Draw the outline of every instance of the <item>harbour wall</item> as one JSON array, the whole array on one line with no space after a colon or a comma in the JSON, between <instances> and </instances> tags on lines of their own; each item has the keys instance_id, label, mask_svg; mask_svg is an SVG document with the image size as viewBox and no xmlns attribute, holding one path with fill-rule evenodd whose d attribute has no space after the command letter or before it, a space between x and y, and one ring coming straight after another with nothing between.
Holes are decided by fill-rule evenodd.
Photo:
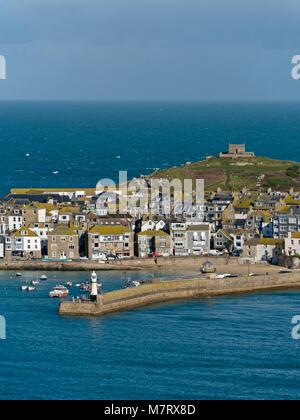
<instances>
[{"instance_id":1,"label":"harbour wall","mask_svg":"<svg viewBox=\"0 0 300 420\"><path fill-rule=\"evenodd\" d=\"M233 265L242 264L242 261L236 257L169 257L158 259L158 264L155 263L154 259L148 259L136 258L128 260L120 260L105 262L105 264L101 264L96 261L53 261L31 260L26 261L2 260L0 262L0 270L25 271L91 271L130 270L136 270L153 269L153 267L158 267L165 268L177 266L182 266L180 267L195 265L199 265L199 270L203 263L209 260L216 266L221 265Z\"/></svg>"},{"instance_id":2,"label":"harbour wall","mask_svg":"<svg viewBox=\"0 0 300 420\"><path fill-rule=\"evenodd\" d=\"M182 300L196 298L238 294L254 292L285 289L300 288L300 272L296 273L268 275L256 277L245 277L221 279L204 279L162 282L140 286L141 287L116 291L98 296L98 303L76 302L63 302L60 304L59 313L64 316L99 316L124 310L143 307L154 304L178 300Z\"/></svg>"}]
</instances>

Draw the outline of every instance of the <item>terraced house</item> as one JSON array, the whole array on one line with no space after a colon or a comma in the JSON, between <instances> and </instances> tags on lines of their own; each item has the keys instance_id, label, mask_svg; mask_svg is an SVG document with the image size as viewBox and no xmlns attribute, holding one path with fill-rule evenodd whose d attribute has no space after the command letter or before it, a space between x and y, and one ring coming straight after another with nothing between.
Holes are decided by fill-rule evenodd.
<instances>
[{"instance_id":1,"label":"terraced house","mask_svg":"<svg viewBox=\"0 0 300 420\"><path fill-rule=\"evenodd\" d=\"M38 223L45 223L46 221L46 208L43 207L35 203L31 203L30 205L24 207L22 210L23 223L25 224Z\"/></svg>"},{"instance_id":2,"label":"terraced house","mask_svg":"<svg viewBox=\"0 0 300 420\"><path fill-rule=\"evenodd\" d=\"M150 231L141 232L137 234L138 242L138 257L145 258L155 254L159 256L167 257L171 255L171 238L169 234L163 231L149 230Z\"/></svg>"},{"instance_id":3,"label":"terraced house","mask_svg":"<svg viewBox=\"0 0 300 420\"><path fill-rule=\"evenodd\" d=\"M188 228L186 232L187 243L187 247L190 255L200 255L209 252L210 248L210 225L207 223L197 225L193 225Z\"/></svg>"},{"instance_id":4,"label":"terraced house","mask_svg":"<svg viewBox=\"0 0 300 420\"><path fill-rule=\"evenodd\" d=\"M39 236L34 232L27 227L23 227L5 238L5 257L9 259L15 257L24 258L26 259L41 258L41 240Z\"/></svg>"},{"instance_id":5,"label":"terraced house","mask_svg":"<svg viewBox=\"0 0 300 420\"><path fill-rule=\"evenodd\" d=\"M79 259L79 239L78 234L67 226L57 226L53 231L49 233L48 238L48 257L51 259L57 259L61 260L70 259Z\"/></svg>"},{"instance_id":6,"label":"terraced house","mask_svg":"<svg viewBox=\"0 0 300 420\"><path fill-rule=\"evenodd\" d=\"M90 259L96 260L100 260L109 255L117 256L120 258L129 258L134 256L134 233L128 228L124 226L119 226L113 225L105 226L101 225L92 227L88 234L88 255Z\"/></svg>"},{"instance_id":7,"label":"terraced house","mask_svg":"<svg viewBox=\"0 0 300 420\"><path fill-rule=\"evenodd\" d=\"M293 233L289 232L288 237L289 238L285 238L285 254L293 256L294 255L300 255L300 232L295 232Z\"/></svg>"}]
</instances>

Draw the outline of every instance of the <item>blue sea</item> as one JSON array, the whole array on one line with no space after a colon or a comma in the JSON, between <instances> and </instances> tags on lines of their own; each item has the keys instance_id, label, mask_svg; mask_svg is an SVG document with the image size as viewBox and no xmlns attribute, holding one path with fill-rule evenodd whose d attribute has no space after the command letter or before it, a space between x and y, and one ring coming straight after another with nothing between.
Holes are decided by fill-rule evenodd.
<instances>
[{"instance_id":1,"label":"blue sea","mask_svg":"<svg viewBox=\"0 0 300 420\"><path fill-rule=\"evenodd\" d=\"M22 281L35 279L37 274L26 272L20 280L11 272L0 272L0 314L7 318L7 340L0 340L0 399L300 399L300 341L292 340L292 318L300 313L300 292L295 291L193 300L154 306L98 318L62 318L58 316L58 302L48 299L49 290L58 283L70 281L77 283L87 279L87 273L48 273L49 280L41 284L36 292L26 293L19 291ZM1 163L0 194L7 194L12 187L94 187L100 178L117 178L119 170L128 170L129 177L152 172L158 168L166 168L201 159L227 149L229 142L247 142L247 150L272 158L300 160L300 103L259 104L135 103L74 103L0 102L0 123ZM99 272L105 291L121 288L124 282L123 272L103 273ZM134 280L152 273L131 273Z\"/></svg>"},{"instance_id":2,"label":"blue sea","mask_svg":"<svg viewBox=\"0 0 300 420\"><path fill-rule=\"evenodd\" d=\"M157 169L163 169L184 164L188 161L199 161L210 155L218 155L220 151L228 150L228 142L241 143L246 142L248 150L272 158L300 160L300 103L269 103L263 104L219 103L140 103L88 102L84 103L68 102L0 102L0 132L1 160L0 195L6 195L11 188L51 187L94 187L100 179L109 178L118 181L119 170L127 170L129 178L152 173Z\"/></svg>"}]
</instances>

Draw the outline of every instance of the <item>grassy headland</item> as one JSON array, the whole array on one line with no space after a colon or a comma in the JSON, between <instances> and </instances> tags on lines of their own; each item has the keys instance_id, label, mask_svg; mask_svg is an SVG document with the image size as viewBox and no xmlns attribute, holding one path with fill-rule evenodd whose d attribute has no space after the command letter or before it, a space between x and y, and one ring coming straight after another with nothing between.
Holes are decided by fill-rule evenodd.
<instances>
[{"instance_id":1,"label":"grassy headland","mask_svg":"<svg viewBox=\"0 0 300 420\"><path fill-rule=\"evenodd\" d=\"M300 184L300 163L289 161L275 160L263 157L241 158L226 158L208 157L205 161L193 163L189 163L184 166L155 172L151 177L156 178L166 178L170 180L176 178L181 180L188 179L205 179L206 191L215 191L219 188L229 191L236 191L241 190L245 187L252 191L263 189L267 190L270 186L273 190L288 190L293 186L295 190L299 190Z\"/></svg>"}]
</instances>

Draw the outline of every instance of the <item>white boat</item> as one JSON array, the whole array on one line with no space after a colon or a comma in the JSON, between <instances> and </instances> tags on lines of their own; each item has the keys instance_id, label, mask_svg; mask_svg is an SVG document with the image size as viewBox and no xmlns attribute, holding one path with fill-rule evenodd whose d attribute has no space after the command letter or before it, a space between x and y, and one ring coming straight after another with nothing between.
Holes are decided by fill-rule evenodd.
<instances>
[{"instance_id":1,"label":"white boat","mask_svg":"<svg viewBox=\"0 0 300 420\"><path fill-rule=\"evenodd\" d=\"M16 274L17 277L21 277L22 275L23 274L19 272L17 273Z\"/></svg>"},{"instance_id":2,"label":"white boat","mask_svg":"<svg viewBox=\"0 0 300 420\"><path fill-rule=\"evenodd\" d=\"M47 276L45 275L41 275L40 278L40 280L44 281L47 280Z\"/></svg>"},{"instance_id":3,"label":"white boat","mask_svg":"<svg viewBox=\"0 0 300 420\"><path fill-rule=\"evenodd\" d=\"M37 280L34 280L31 282L32 286L36 286L40 284L41 283Z\"/></svg>"},{"instance_id":4,"label":"white boat","mask_svg":"<svg viewBox=\"0 0 300 420\"><path fill-rule=\"evenodd\" d=\"M134 281L128 280L124 287L124 289L137 287L141 286L141 283L137 281Z\"/></svg>"},{"instance_id":5,"label":"white boat","mask_svg":"<svg viewBox=\"0 0 300 420\"><path fill-rule=\"evenodd\" d=\"M141 283L137 281L133 281L133 283L132 281L133 287L138 287L142 284Z\"/></svg>"},{"instance_id":6,"label":"white boat","mask_svg":"<svg viewBox=\"0 0 300 420\"><path fill-rule=\"evenodd\" d=\"M50 293L49 292L49 297L52 298L61 298L59 299L67 298L69 294L69 290L64 286L59 285L59 286L54 287Z\"/></svg>"},{"instance_id":7,"label":"white boat","mask_svg":"<svg viewBox=\"0 0 300 420\"><path fill-rule=\"evenodd\" d=\"M26 290L31 291L35 291L36 289L36 287L34 286L28 286L28 289Z\"/></svg>"},{"instance_id":8,"label":"white boat","mask_svg":"<svg viewBox=\"0 0 300 420\"><path fill-rule=\"evenodd\" d=\"M22 287L21 285L21 290L24 291L28 291L28 285L23 285Z\"/></svg>"}]
</instances>

